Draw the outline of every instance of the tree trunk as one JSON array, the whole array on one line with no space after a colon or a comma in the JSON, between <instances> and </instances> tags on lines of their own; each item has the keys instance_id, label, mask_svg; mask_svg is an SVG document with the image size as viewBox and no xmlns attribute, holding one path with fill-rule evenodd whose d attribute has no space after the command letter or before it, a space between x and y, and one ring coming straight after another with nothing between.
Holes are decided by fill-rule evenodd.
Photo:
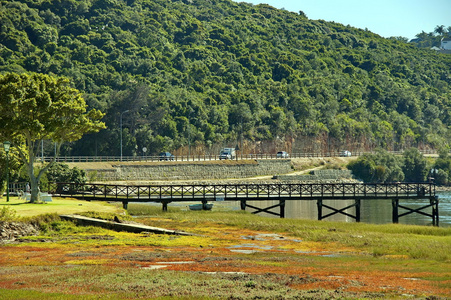
<instances>
[{"instance_id":1,"label":"tree trunk","mask_svg":"<svg viewBox=\"0 0 451 300\"><path fill-rule=\"evenodd\" d=\"M35 176L34 171L34 157L30 155L30 157L28 163L28 173L30 181L31 194L30 203L35 203L39 201L39 195L40 191L39 186L39 181L37 177Z\"/></svg>"},{"instance_id":2,"label":"tree trunk","mask_svg":"<svg viewBox=\"0 0 451 300\"><path fill-rule=\"evenodd\" d=\"M30 180L31 194L30 203L35 203L39 201L40 199L40 186L39 188L40 180L41 176L52 166L55 161L55 156L52 161L51 161L45 165L43 161L43 163L42 168L39 170L38 175L35 175L34 170L34 158L30 158L28 164L28 172Z\"/></svg>"},{"instance_id":3,"label":"tree trunk","mask_svg":"<svg viewBox=\"0 0 451 300\"><path fill-rule=\"evenodd\" d=\"M39 200L40 189L39 186L39 182L36 176L35 177L34 174L29 176L30 177L30 181L31 193L30 203L37 203Z\"/></svg>"}]
</instances>

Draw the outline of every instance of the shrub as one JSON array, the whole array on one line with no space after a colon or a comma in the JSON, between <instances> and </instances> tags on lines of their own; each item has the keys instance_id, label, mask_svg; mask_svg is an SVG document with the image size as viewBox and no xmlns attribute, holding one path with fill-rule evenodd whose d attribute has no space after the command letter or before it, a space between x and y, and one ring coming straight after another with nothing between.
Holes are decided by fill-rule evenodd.
<instances>
[{"instance_id":1,"label":"shrub","mask_svg":"<svg viewBox=\"0 0 451 300\"><path fill-rule=\"evenodd\" d=\"M7 206L5 206L0 209L0 222L10 222L16 219L16 211L9 207Z\"/></svg>"},{"instance_id":2,"label":"shrub","mask_svg":"<svg viewBox=\"0 0 451 300\"><path fill-rule=\"evenodd\" d=\"M402 163L396 156L384 150L377 150L375 154L365 154L361 156L356 160L349 163L347 167L354 175L356 177L366 182L374 182L397 181L402 181L404 178L404 174L401 168Z\"/></svg>"},{"instance_id":3,"label":"shrub","mask_svg":"<svg viewBox=\"0 0 451 300\"><path fill-rule=\"evenodd\" d=\"M48 170L46 175L49 182L70 182L75 183L82 184L86 182L86 175L84 171L76 167L70 169L68 165L61 163L54 163Z\"/></svg>"},{"instance_id":4,"label":"shrub","mask_svg":"<svg viewBox=\"0 0 451 300\"><path fill-rule=\"evenodd\" d=\"M403 153L404 163L402 168L405 176L406 181L415 182L424 182L426 178L428 172L427 167L427 162L422 153L418 149L414 148L410 148Z\"/></svg>"},{"instance_id":5,"label":"shrub","mask_svg":"<svg viewBox=\"0 0 451 300\"><path fill-rule=\"evenodd\" d=\"M449 175L447 171L440 169L438 169L436 173L435 171L434 177L435 183L441 185L447 185L449 181L448 180Z\"/></svg>"}]
</instances>

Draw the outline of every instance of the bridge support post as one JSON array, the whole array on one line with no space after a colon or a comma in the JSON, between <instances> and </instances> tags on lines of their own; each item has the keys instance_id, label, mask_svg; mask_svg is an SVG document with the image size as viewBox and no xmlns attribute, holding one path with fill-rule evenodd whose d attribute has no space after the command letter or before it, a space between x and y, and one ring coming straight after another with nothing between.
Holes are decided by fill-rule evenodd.
<instances>
[{"instance_id":1,"label":"bridge support post","mask_svg":"<svg viewBox=\"0 0 451 300\"><path fill-rule=\"evenodd\" d=\"M361 218L361 199L356 199L355 201L356 217L355 215L356 222L360 222Z\"/></svg>"},{"instance_id":2,"label":"bridge support post","mask_svg":"<svg viewBox=\"0 0 451 300\"><path fill-rule=\"evenodd\" d=\"M279 200L280 210L280 218L285 218L285 200Z\"/></svg>"},{"instance_id":3,"label":"bridge support post","mask_svg":"<svg viewBox=\"0 0 451 300\"><path fill-rule=\"evenodd\" d=\"M163 201L162 204L162 210L165 212L169 211L168 210L168 202L167 201Z\"/></svg>"},{"instance_id":4,"label":"bridge support post","mask_svg":"<svg viewBox=\"0 0 451 300\"><path fill-rule=\"evenodd\" d=\"M322 220L322 199L318 199L317 202L318 218L318 220Z\"/></svg>"},{"instance_id":5,"label":"bridge support post","mask_svg":"<svg viewBox=\"0 0 451 300\"><path fill-rule=\"evenodd\" d=\"M245 210L246 208L246 200L240 200L240 206L241 210Z\"/></svg>"},{"instance_id":6,"label":"bridge support post","mask_svg":"<svg viewBox=\"0 0 451 300\"><path fill-rule=\"evenodd\" d=\"M433 222L433 226L439 226L439 212L438 207L439 201L438 196L436 196L430 198L430 203L432 207Z\"/></svg>"},{"instance_id":7,"label":"bridge support post","mask_svg":"<svg viewBox=\"0 0 451 300\"><path fill-rule=\"evenodd\" d=\"M399 199L392 199L392 222L394 223L398 223L399 221Z\"/></svg>"},{"instance_id":8,"label":"bridge support post","mask_svg":"<svg viewBox=\"0 0 451 300\"><path fill-rule=\"evenodd\" d=\"M128 208L128 202L127 201L123 201L122 203L123 205L123 209L127 210Z\"/></svg>"}]
</instances>

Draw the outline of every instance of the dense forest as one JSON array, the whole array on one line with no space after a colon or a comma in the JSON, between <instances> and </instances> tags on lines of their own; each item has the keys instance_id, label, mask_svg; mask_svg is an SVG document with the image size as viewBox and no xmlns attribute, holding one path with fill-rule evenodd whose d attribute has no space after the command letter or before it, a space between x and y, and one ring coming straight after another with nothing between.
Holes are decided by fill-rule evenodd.
<instances>
[{"instance_id":1,"label":"dense forest","mask_svg":"<svg viewBox=\"0 0 451 300\"><path fill-rule=\"evenodd\" d=\"M221 0L34 0L10 1L0 0L0 72L35 72L68 77L76 88L82 92L89 107L104 111L107 129L85 136L77 142L64 144L62 155L118 155L121 123L124 155L141 155L145 146L151 155L165 150L184 155L189 144L192 152L217 154L219 147L241 145L241 150L248 153L284 150L291 152L325 152L342 150L365 151L380 147L389 150L401 150L410 147L443 149L449 146L451 120L451 55L441 54L397 38L383 38L369 31L322 20L310 20L302 11L296 13L267 6ZM47 152L53 151L50 141Z\"/></svg>"}]
</instances>

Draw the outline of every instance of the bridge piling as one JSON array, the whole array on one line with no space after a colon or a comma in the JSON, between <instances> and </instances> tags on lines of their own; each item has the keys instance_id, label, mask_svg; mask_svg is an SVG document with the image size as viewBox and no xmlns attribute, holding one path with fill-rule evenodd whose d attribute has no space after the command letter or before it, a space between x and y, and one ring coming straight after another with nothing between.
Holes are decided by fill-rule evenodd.
<instances>
[{"instance_id":1,"label":"bridge piling","mask_svg":"<svg viewBox=\"0 0 451 300\"><path fill-rule=\"evenodd\" d=\"M355 201L356 213L356 217L355 215L356 222L360 222L361 218L361 201L360 199L356 199Z\"/></svg>"},{"instance_id":2,"label":"bridge piling","mask_svg":"<svg viewBox=\"0 0 451 300\"><path fill-rule=\"evenodd\" d=\"M167 201L163 201L162 204L162 210L165 212L169 211L168 210L168 202Z\"/></svg>"},{"instance_id":3,"label":"bridge piling","mask_svg":"<svg viewBox=\"0 0 451 300\"><path fill-rule=\"evenodd\" d=\"M240 206L241 210L245 210L246 208L246 200L240 200Z\"/></svg>"},{"instance_id":4,"label":"bridge piling","mask_svg":"<svg viewBox=\"0 0 451 300\"><path fill-rule=\"evenodd\" d=\"M203 200L201 201L202 203L202 210L207 210L207 200Z\"/></svg>"},{"instance_id":5,"label":"bridge piling","mask_svg":"<svg viewBox=\"0 0 451 300\"><path fill-rule=\"evenodd\" d=\"M317 208L318 216L318 220L322 220L322 199L318 199L317 202Z\"/></svg>"},{"instance_id":6,"label":"bridge piling","mask_svg":"<svg viewBox=\"0 0 451 300\"><path fill-rule=\"evenodd\" d=\"M285 200L279 200L280 212L280 218L285 218Z\"/></svg>"},{"instance_id":7,"label":"bridge piling","mask_svg":"<svg viewBox=\"0 0 451 300\"><path fill-rule=\"evenodd\" d=\"M399 199L395 198L396 199L392 199L392 223L396 224L399 223Z\"/></svg>"},{"instance_id":8,"label":"bridge piling","mask_svg":"<svg viewBox=\"0 0 451 300\"><path fill-rule=\"evenodd\" d=\"M432 206L433 221L433 225L435 226L439 226L439 211L438 207L439 201L438 196L436 196L430 198L430 202Z\"/></svg>"}]
</instances>

